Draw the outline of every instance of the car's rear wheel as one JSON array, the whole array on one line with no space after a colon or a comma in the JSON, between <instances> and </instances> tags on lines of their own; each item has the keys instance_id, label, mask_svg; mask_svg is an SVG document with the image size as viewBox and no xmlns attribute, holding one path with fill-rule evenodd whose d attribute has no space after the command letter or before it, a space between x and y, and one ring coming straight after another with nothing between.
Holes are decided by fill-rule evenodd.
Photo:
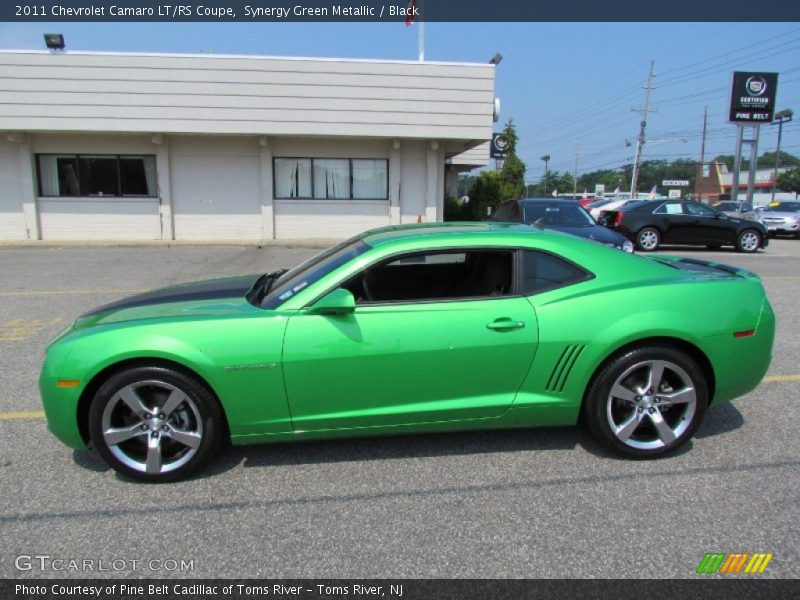
<instances>
[{"instance_id":1,"label":"car's rear wheel","mask_svg":"<svg viewBox=\"0 0 800 600\"><path fill-rule=\"evenodd\" d=\"M737 251L747 253L751 253L756 252L761 245L761 236L756 230L745 230L738 235L736 247Z\"/></svg>"},{"instance_id":2,"label":"car's rear wheel","mask_svg":"<svg viewBox=\"0 0 800 600\"><path fill-rule=\"evenodd\" d=\"M223 429L223 419L220 406L209 390L193 377L176 370L160 367L137 367L113 374L97 391L89 411L89 432L94 446L102 458L116 471L134 479L150 482L172 481L186 477L198 471L213 457L220 445Z\"/></svg>"},{"instance_id":3,"label":"car's rear wheel","mask_svg":"<svg viewBox=\"0 0 800 600\"><path fill-rule=\"evenodd\" d=\"M698 427L708 403L708 387L701 369L693 359L682 351L666 346L633 348L615 357L595 377L586 396L583 411L584 421L597 440L617 453L634 458L653 458L672 452L686 443Z\"/></svg>"},{"instance_id":4,"label":"car's rear wheel","mask_svg":"<svg viewBox=\"0 0 800 600\"><path fill-rule=\"evenodd\" d=\"M657 229L650 227L646 227L639 231L636 238L637 247L643 251L654 251L659 247L661 239L659 231Z\"/></svg>"}]
</instances>

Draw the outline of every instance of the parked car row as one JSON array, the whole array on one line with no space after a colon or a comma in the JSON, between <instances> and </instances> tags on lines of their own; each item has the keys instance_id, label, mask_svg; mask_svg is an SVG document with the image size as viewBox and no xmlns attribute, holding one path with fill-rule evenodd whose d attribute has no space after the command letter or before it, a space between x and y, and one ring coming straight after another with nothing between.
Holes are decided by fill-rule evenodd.
<instances>
[{"instance_id":1,"label":"parked car row","mask_svg":"<svg viewBox=\"0 0 800 600\"><path fill-rule=\"evenodd\" d=\"M729 246L740 252L751 253L767 247L769 235L778 232L800 234L800 202L776 204L761 212L759 216L749 219L736 216L735 210L728 212L719 211L700 202L679 200L651 200L605 199L595 201L584 208L574 201L544 198L526 198L504 202L499 206L490 219L495 221L520 222L530 225L564 232L630 252L636 247L645 252L654 251L664 244L701 245L713 249ZM724 207L737 209L742 207Z\"/></svg>"}]
</instances>

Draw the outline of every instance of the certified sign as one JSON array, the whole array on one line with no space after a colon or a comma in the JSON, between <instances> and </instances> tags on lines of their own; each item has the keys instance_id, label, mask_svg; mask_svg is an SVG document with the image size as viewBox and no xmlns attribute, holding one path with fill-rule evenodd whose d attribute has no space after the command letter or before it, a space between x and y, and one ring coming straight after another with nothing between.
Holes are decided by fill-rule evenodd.
<instances>
[{"instance_id":1,"label":"certified sign","mask_svg":"<svg viewBox=\"0 0 800 600\"><path fill-rule=\"evenodd\" d=\"M729 116L729 121L737 123L770 123L773 119L778 78L778 73L772 73L734 72L733 77Z\"/></svg>"},{"instance_id":2,"label":"certified sign","mask_svg":"<svg viewBox=\"0 0 800 600\"><path fill-rule=\"evenodd\" d=\"M666 180L662 180L662 187L687 187L691 184L689 180L670 180L664 179Z\"/></svg>"},{"instance_id":3,"label":"certified sign","mask_svg":"<svg viewBox=\"0 0 800 600\"><path fill-rule=\"evenodd\" d=\"M492 139L490 153L490 158L503 158L507 157L509 149L509 142L505 135L501 133L494 133Z\"/></svg>"}]
</instances>

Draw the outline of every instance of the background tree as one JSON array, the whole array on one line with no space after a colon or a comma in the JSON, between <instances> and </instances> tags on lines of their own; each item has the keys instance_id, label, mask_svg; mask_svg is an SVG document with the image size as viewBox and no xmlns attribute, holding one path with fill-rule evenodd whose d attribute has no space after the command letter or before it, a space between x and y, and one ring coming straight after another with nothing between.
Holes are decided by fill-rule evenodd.
<instances>
[{"instance_id":1,"label":"background tree","mask_svg":"<svg viewBox=\"0 0 800 600\"><path fill-rule=\"evenodd\" d=\"M524 175L526 170L525 164L516 154L518 139L513 120L509 120L502 131L508 141L508 154L500 170L485 170L476 175L459 176L458 189L459 198L445 200L445 221L467 220L476 221L485 219L499 204L507 200L523 198L525 191ZM462 202L461 197L465 195L469 197L467 202Z\"/></svg>"},{"instance_id":2,"label":"background tree","mask_svg":"<svg viewBox=\"0 0 800 600\"><path fill-rule=\"evenodd\" d=\"M508 142L508 155L504 161L501 171L501 197L503 201L513 199L518 199L523 197L525 190L525 185L524 178L526 169L526 165L518 156L516 152L518 138L515 127L513 123L513 119L509 119L502 132Z\"/></svg>"},{"instance_id":3,"label":"background tree","mask_svg":"<svg viewBox=\"0 0 800 600\"><path fill-rule=\"evenodd\" d=\"M791 170L779 175L777 182L779 189L786 192L793 192L797 194L800 193L800 167L796 167Z\"/></svg>"}]
</instances>

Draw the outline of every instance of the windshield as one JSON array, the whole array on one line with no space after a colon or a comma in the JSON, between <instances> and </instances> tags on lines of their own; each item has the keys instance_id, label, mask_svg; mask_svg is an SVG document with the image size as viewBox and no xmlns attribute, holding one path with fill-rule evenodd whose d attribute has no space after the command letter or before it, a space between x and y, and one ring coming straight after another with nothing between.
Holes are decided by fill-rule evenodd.
<instances>
[{"instance_id":1,"label":"windshield","mask_svg":"<svg viewBox=\"0 0 800 600\"><path fill-rule=\"evenodd\" d=\"M768 212L800 212L800 202L780 202L775 205L771 205L764 210Z\"/></svg>"},{"instance_id":2,"label":"windshield","mask_svg":"<svg viewBox=\"0 0 800 600\"><path fill-rule=\"evenodd\" d=\"M534 203L526 204L524 208L524 222L529 225L541 220L541 224L547 227L587 227L596 225L594 219L579 205L566 202L550 202L543 201Z\"/></svg>"},{"instance_id":3,"label":"windshield","mask_svg":"<svg viewBox=\"0 0 800 600\"><path fill-rule=\"evenodd\" d=\"M300 291L371 248L358 237L349 239L314 256L280 276L275 282L270 292L261 302L260 306L267 309L274 309Z\"/></svg>"}]
</instances>

